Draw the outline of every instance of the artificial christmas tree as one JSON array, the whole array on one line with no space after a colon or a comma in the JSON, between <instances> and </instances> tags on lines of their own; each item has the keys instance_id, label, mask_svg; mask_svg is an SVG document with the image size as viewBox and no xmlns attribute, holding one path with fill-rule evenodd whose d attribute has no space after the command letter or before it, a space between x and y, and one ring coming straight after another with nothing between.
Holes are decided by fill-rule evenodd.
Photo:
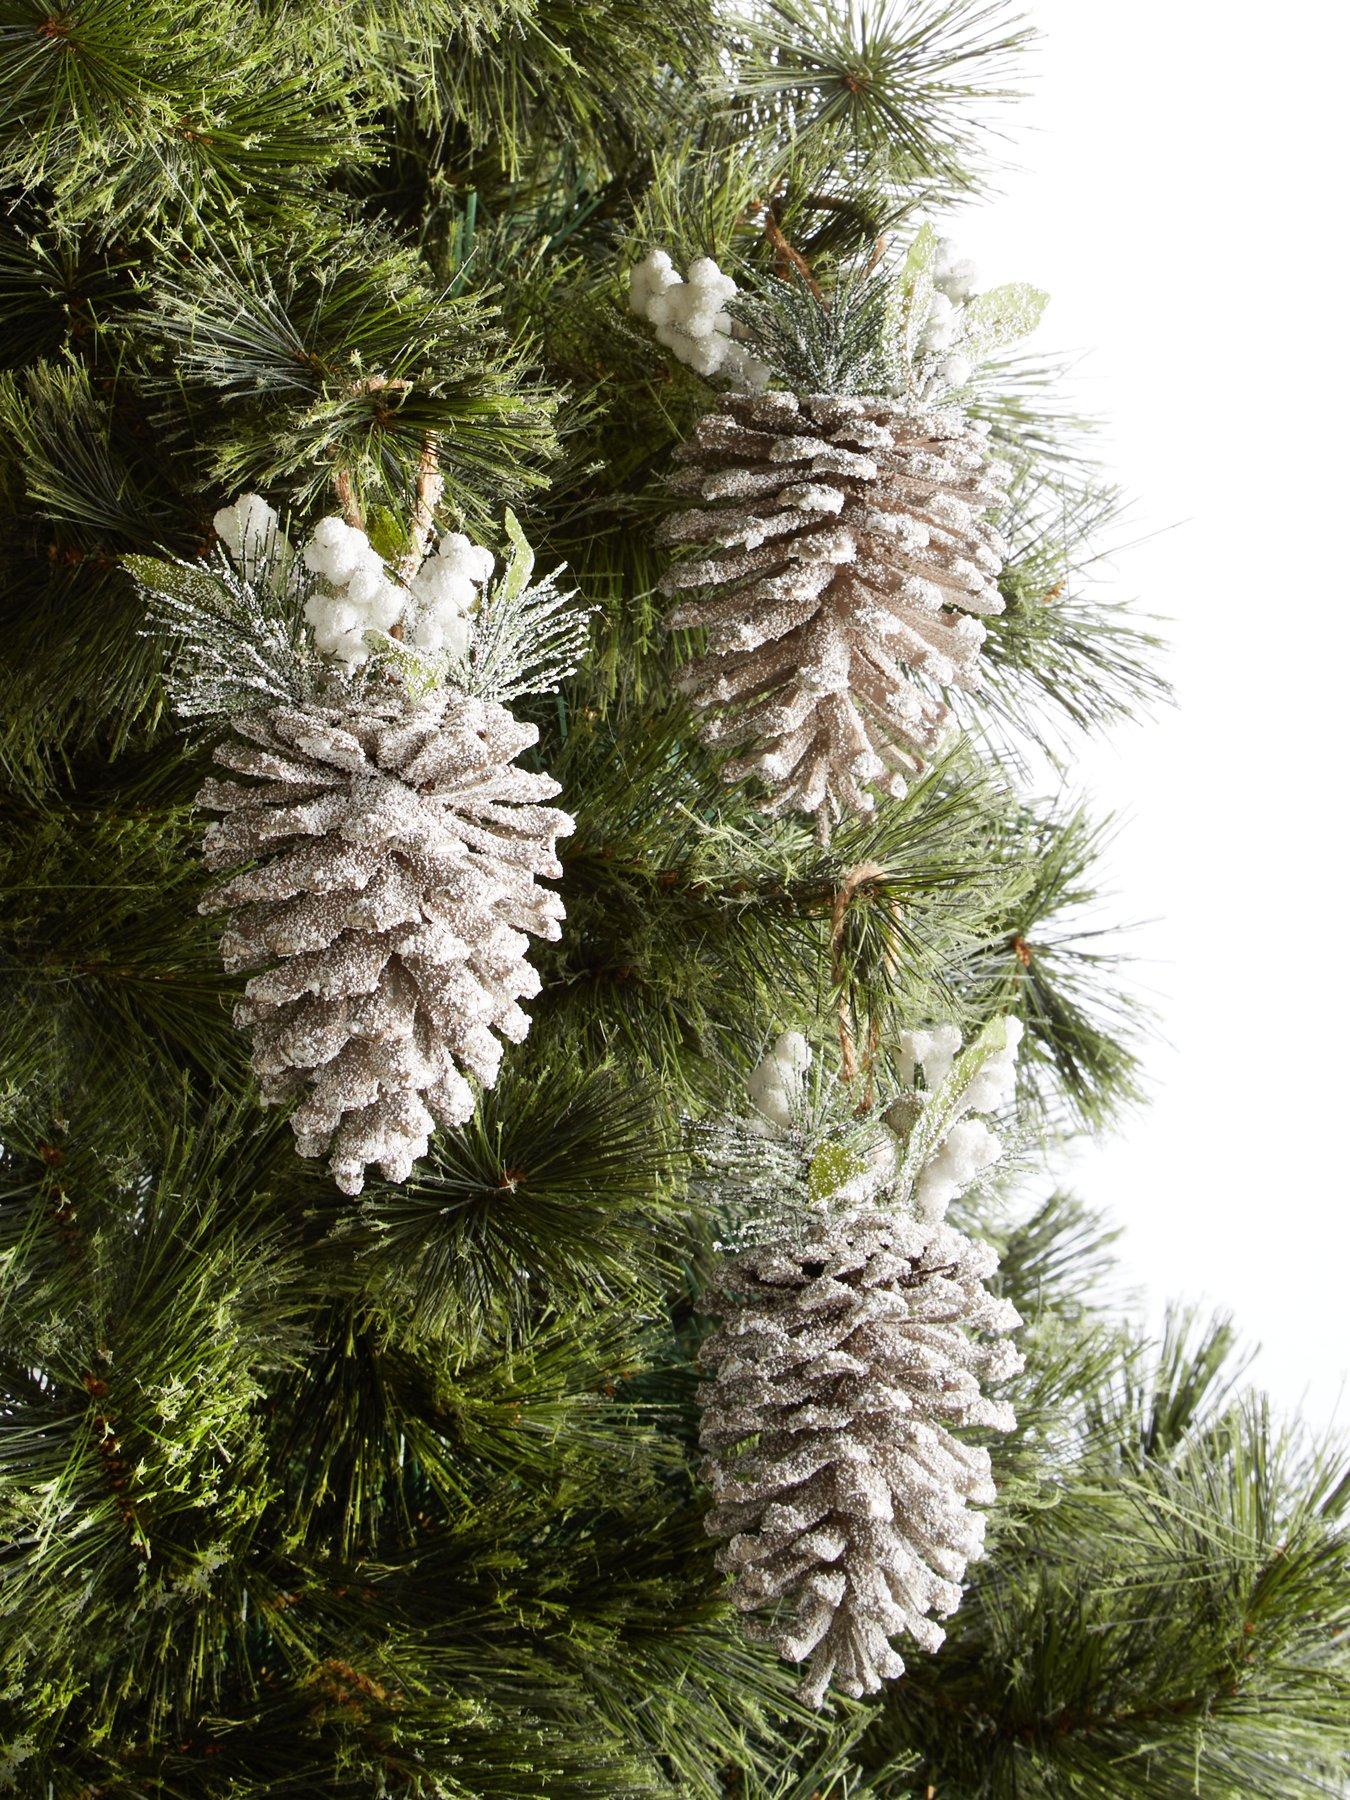
<instances>
[{"instance_id":1,"label":"artificial christmas tree","mask_svg":"<svg viewBox=\"0 0 1350 1800\"><path fill-rule=\"evenodd\" d=\"M1097 826L1016 786L1043 739L1067 762L1079 725L1136 717L1162 692L1146 632L1082 573L1113 510L1039 353L1003 354L1041 304L1022 287L986 293L935 229L955 234L1029 35L999 4L772 1L733 14L704 0L399 0L394 6L17 0L0 12L0 973L0 1792L51 1800L807 1800L1328 1793L1345 1784L1347 1591L1341 1462L1233 1394L1230 1334L1176 1319L1155 1343L1107 1308L1108 1233L1046 1175L1072 1130L1102 1127L1145 1083L1148 1043L1091 921ZM792 630L726 650L717 633L752 626L778 540L793 540L839 638L802 663L822 738L795 754L808 714L774 735L720 665L748 653L791 692ZM826 1446L835 1507L792 1585L762 1447L776 1430ZM794 1328L800 1398L728 1357L728 1331L785 1314L871 1351L831 1373ZM779 1657L808 1583L833 1605L814 1677ZM878 1469L875 1519L843 1504L843 1469ZM668 633L667 573L697 609Z\"/></svg>"}]
</instances>

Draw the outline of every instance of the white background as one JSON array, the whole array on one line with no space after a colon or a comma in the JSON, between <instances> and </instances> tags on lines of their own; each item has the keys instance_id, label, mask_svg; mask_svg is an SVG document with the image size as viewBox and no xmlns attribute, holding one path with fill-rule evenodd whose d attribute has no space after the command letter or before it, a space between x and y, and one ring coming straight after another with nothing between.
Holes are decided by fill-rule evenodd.
<instances>
[{"instance_id":1,"label":"white background","mask_svg":"<svg viewBox=\"0 0 1350 1800\"><path fill-rule=\"evenodd\" d=\"M981 268L981 285L1024 277L1053 295L1035 346L1087 352L1075 368L1074 397L1108 419L1099 452L1136 501L1130 535L1161 534L1113 558L1113 588L1167 618L1178 710L1083 751L1077 779L1100 804L1129 815L1109 861L1113 917L1151 921L1132 937L1168 1043L1148 1055L1154 1103L1078 1160L1072 1185L1123 1224L1126 1273L1157 1307L1171 1294L1227 1307L1261 1351L1252 1378L1317 1425L1350 1423L1350 1396L1338 1406L1350 1352L1350 1235L1346 1225L1350 922L1347 888L1348 565L1346 183L1344 76L1350 43L1342 8L1300 0L1273 9L1217 0L1135 0L1127 9L1081 0L1030 0L1026 16L1044 32L1026 98L1007 115L1013 165L1000 196L944 226Z\"/></svg>"}]
</instances>

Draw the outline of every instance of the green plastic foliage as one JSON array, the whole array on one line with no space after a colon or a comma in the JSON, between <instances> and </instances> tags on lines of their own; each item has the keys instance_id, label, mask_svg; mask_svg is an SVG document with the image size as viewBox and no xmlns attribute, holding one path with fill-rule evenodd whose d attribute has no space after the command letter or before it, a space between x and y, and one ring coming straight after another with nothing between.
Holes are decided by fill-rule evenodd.
<instances>
[{"instance_id":1,"label":"green plastic foliage","mask_svg":"<svg viewBox=\"0 0 1350 1800\"><path fill-rule=\"evenodd\" d=\"M76 322L88 328L116 304L119 280L125 270L116 257L92 242L90 234L34 229L30 209L16 202L0 232L0 304L7 328L0 349L0 368L22 369L59 351Z\"/></svg>"},{"instance_id":2,"label":"green plastic foliage","mask_svg":"<svg viewBox=\"0 0 1350 1800\"><path fill-rule=\"evenodd\" d=\"M513 182L526 178L541 149L581 158L606 174L629 162L635 133L650 143L675 126L689 109L681 83L714 77L713 51L723 31L706 0L676 0L656 10L636 0L532 0L514 7L511 22L491 35L454 26L433 54L431 78L414 109L417 122L463 134L475 151L499 162L503 176Z\"/></svg>"},{"instance_id":3,"label":"green plastic foliage","mask_svg":"<svg viewBox=\"0 0 1350 1800\"><path fill-rule=\"evenodd\" d=\"M170 1117L158 1123L162 1153L155 1167L87 1112L7 1153L0 1199L0 1372L6 1430L0 1473L0 1519L10 1551L0 1592L0 1659L31 1705L30 1725L57 1725L63 1704L99 1707L133 1687L149 1723L214 1694L240 1624L240 1558L276 1492L265 1463L263 1405L270 1382L300 1350L293 1326L298 1303L283 1245L284 1220L272 1208L233 1198L225 1162L241 1131L238 1116L217 1108L191 1127ZM258 1164L247 1149L232 1170L236 1180ZM180 1659L171 1649L186 1640L196 1650Z\"/></svg>"},{"instance_id":4,"label":"green plastic foliage","mask_svg":"<svg viewBox=\"0 0 1350 1800\"><path fill-rule=\"evenodd\" d=\"M970 963L971 996L982 1017L1014 1012L1026 1029L1017 1060L1019 1097L1025 1119L1095 1129L1144 1097L1141 1052L1150 1016L1123 976L1128 957L1123 931L1102 924L1091 874L1111 831L1111 822L1096 823L1079 807L1022 812L1010 825L1008 853L1031 877L997 932Z\"/></svg>"},{"instance_id":5,"label":"green plastic foliage","mask_svg":"<svg viewBox=\"0 0 1350 1800\"><path fill-rule=\"evenodd\" d=\"M334 65L316 67L305 53L304 35L285 16L266 22L247 0L190 0L186 5L154 0L79 0L53 7L36 0L9 0L0 25L0 173L22 187L48 185L55 215L65 222L95 224L104 236L139 224L150 212L190 227L202 211L224 206L267 216L311 190L320 174L364 155L354 113Z\"/></svg>"},{"instance_id":6,"label":"green plastic foliage","mask_svg":"<svg viewBox=\"0 0 1350 1800\"><path fill-rule=\"evenodd\" d=\"M0 594L5 646L0 668L0 707L7 725L0 739L0 761L17 787L42 786L66 756L103 732L111 749L124 749L141 738L157 711L155 657L137 635L139 615L133 584L117 564L120 554L148 548L174 531L170 510L156 485L145 448L83 367L38 360L27 371L0 376L0 423L7 447L4 481L8 511L3 532L5 579Z\"/></svg>"},{"instance_id":7,"label":"green plastic foliage","mask_svg":"<svg viewBox=\"0 0 1350 1800\"><path fill-rule=\"evenodd\" d=\"M1032 35L1002 7L979 0L920 0L915 4L888 3L874 8L853 0L837 7L820 0L771 0L747 25L748 54L738 68L734 91L738 100L766 108L781 124L785 145L827 157L837 165L858 164L900 182L937 192L969 186L979 149L970 116L1010 97L1006 82L1013 61Z\"/></svg>"},{"instance_id":8,"label":"green plastic foliage","mask_svg":"<svg viewBox=\"0 0 1350 1800\"><path fill-rule=\"evenodd\" d=\"M658 1306L661 1277L669 1275L680 1225L668 1123L655 1093L642 1085L623 1081L615 1068L568 1066L529 1056L507 1070L465 1131L443 1140L407 1184L375 1188L353 1226L364 1244L358 1265L399 1316L410 1319L418 1331L452 1335L460 1345L514 1330L544 1309L558 1311Z\"/></svg>"},{"instance_id":9,"label":"green plastic foliage","mask_svg":"<svg viewBox=\"0 0 1350 1800\"><path fill-rule=\"evenodd\" d=\"M962 341L974 356L984 357L993 351L1028 336L1038 325L1048 301L1048 295L1026 283L1010 283L972 297L964 311L963 321L965 328Z\"/></svg>"},{"instance_id":10,"label":"green plastic foliage","mask_svg":"<svg viewBox=\"0 0 1350 1800\"><path fill-rule=\"evenodd\" d=\"M314 508L336 469L345 471L365 500L389 505L409 494L429 435L436 440L449 503L471 519L485 521L502 495L513 496L542 483L535 466L554 452L551 395L524 374L521 351L507 342L488 297L433 289L415 252L396 245L377 228L308 231L264 256L238 237L184 260L156 283L151 314L153 333L172 356L172 377L157 384L172 405L183 392L216 415L190 449L195 460L206 449L209 477L227 494L249 487L288 493L298 508Z\"/></svg>"},{"instance_id":11,"label":"green plastic foliage","mask_svg":"<svg viewBox=\"0 0 1350 1800\"><path fill-rule=\"evenodd\" d=\"M85 795L81 806L30 805L12 812L0 859L0 1047L6 1085L52 1097L138 1071L152 1093L180 1071L194 1071L207 1088L242 1084L244 1055L225 1008L230 986L214 955L214 930L196 911L204 880L194 853L201 826L181 797L176 803L164 793L164 772L157 771L140 792L127 794L125 814L105 796Z\"/></svg>"},{"instance_id":12,"label":"green plastic foliage","mask_svg":"<svg viewBox=\"0 0 1350 1800\"><path fill-rule=\"evenodd\" d=\"M1099 573L1123 529L1125 507L1119 491L1090 473L1084 478L1027 465L1014 481L1007 532L1013 551L999 579L1005 611L990 618L984 655L990 672L983 708L983 728L1001 752L1018 758L1029 738L1067 766L1080 732L1101 732L1154 714L1171 693L1157 666L1161 638L1117 599Z\"/></svg>"}]
</instances>

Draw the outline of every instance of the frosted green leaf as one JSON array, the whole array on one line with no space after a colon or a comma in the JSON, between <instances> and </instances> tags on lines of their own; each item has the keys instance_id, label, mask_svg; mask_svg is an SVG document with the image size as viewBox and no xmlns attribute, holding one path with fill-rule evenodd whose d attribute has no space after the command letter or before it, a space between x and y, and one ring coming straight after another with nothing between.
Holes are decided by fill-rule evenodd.
<instances>
[{"instance_id":1,"label":"frosted green leaf","mask_svg":"<svg viewBox=\"0 0 1350 1800\"><path fill-rule=\"evenodd\" d=\"M934 226L925 223L919 230L910 246L900 273L900 283L903 290L908 292L921 275L931 275L939 241Z\"/></svg>"},{"instance_id":2,"label":"frosted green leaf","mask_svg":"<svg viewBox=\"0 0 1350 1800\"><path fill-rule=\"evenodd\" d=\"M395 564L408 548L407 530L389 506L380 505L371 509L365 523L367 537L372 547L386 563Z\"/></svg>"},{"instance_id":3,"label":"frosted green leaf","mask_svg":"<svg viewBox=\"0 0 1350 1800\"><path fill-rule=\"evenodd\" d=\"M372 629L364 632L362 641L371 652L374 661L396 672L409 696L415 700L423 698L446 680L449 659L443 654L428 655L421 653L387 633Z\"/></svg>"},{"instance_id":4,"label":"frosted green leaf","mask_svg":"<svg viewBox=\"0 0 1350 1800\"><path fill-rule=\"evenodd\" d=\"M497 605L507 608L518 600L528 587L535 565L535 555L513 511L508 507L504 514L504 528L511 545L505 568L498 587Z\"/></svg>"},{"instance_id":5,"label":"frosted green leaf","mask_svg":"<svg viewBox=\"0 0 1350 1800\"><path fill-rule=\"evenodd\" d=\"M172 706L182 719L225 718L236 712L303 700L311 694L322 671L303 626L303 602L308 577L294 569L290 547L278 533L264 557L250 557L246 570L236 566L219 548L209 562L192 564L139 555L123 559L146 603L144 635L164 644L168 653L163 677Z\"/></svg>"},{"instance_id":6,"label":"frosted green leaf","mask_svg":"<svg viewBox=\"0 0 1350 1800\"><path fill-rule=\"evenodd\" d=\"M963 347L970 354L980 357L1029 335L1039 323L1049 298L1048 294L1027 283L1014 282L972 297L964 309Z\"/></svg>"},{"instance_id":7,"label":"frosted green leaf","mask_svg":"<svg viewBox=\"0 0 1350 1800\"><path fill-rule=\"evenodd\" d=\"M524 694L551 692L576 669L587 646L592 609L573 606L575 592L559 587L561 570L552 571L536 583L532 582L536 558L512 510L504 511L504 528L511 545L501 576L482 593L474 617L474 629L465 657L451 671L451 678L469 692L505 702Z\"/></svg>"},{"instance_id":8,"label":"frosted green leaf","mask_svg":"<svg viewBox=\"0 0 1350 1800\"><path fill-rule=\"evenodd\" d=\"M900 276L901 308L905 362L912 367L918 359L922 337L931 309L934 292L933 271L938 240L932 227L926 224L917 235L908 253Z\"/></svg>"},{"instance_id":9,"label":"frosted green leaf","mask_svg":"<svg viewBox=\"0 0 1350 1800\"><path fill-rule=\"evenodd\" d=\"M825 1143L811 1159L808 1172L808 1186L811 1199L818 1202L830 1199L847 1183L865 1172L867 1165L865 1160L857 1150L840 1143Z\"/></svg>"},{"instance_id":10,"label":"frosted green leaf","mask_svg":"<svg viewBox=\"0 0 1350 1800\"><path fill-rule=\"evenodd\" d=\"M963 1103L972 1084L990 1058L1005 1050L1008 1044L1008 1021L1002 1017L989 1022L959 1054L947 1079L930 1094L923 1097L922 1108L912 1122L905 1120L907 1132L897 1191L903 1193L911 1191L920 1173L963 1109Z\"/></svg>"},{"instance_id":11,"label":"frosted green leaf","mask_svg":"<svg viewBox=\"0 0 1350 1800\"><path fill-rule=\"evenodd\" d=\"M143 554L130 554L123 557L123 566L131 573L144 595L165 598L185 607L218 608L221 603L221 583L215 569L206 565L173 562Z\"/></svg>"}]
</instances>

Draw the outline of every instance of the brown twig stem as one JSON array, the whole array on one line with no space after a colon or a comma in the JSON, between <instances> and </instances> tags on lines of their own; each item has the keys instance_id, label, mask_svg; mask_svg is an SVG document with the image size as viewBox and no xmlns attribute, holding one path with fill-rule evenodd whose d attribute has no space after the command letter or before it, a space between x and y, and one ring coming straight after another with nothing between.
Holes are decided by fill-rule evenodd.
<instances>
[{"instance_id":1,"label":"brown twig stem","mask_svg":"<svg viewBox=\"0 0 1350 1800\"><path fill-rule=\"evenodd\" d=\"M831 910L830 948L832 978L837 991L837 1027L841 1057L840 1075L843 1082L852 1083L858 1071L857 1055L850 1017L843 963L843 938L848 910L855 897L866 884L884 877L886 872L879 864L869 860L856 865L846 873L835 894ZM870 1071L877 1045L878 1033L875 1029L870 1033L865 1059Z\"/></svg>"}]
</instances>

